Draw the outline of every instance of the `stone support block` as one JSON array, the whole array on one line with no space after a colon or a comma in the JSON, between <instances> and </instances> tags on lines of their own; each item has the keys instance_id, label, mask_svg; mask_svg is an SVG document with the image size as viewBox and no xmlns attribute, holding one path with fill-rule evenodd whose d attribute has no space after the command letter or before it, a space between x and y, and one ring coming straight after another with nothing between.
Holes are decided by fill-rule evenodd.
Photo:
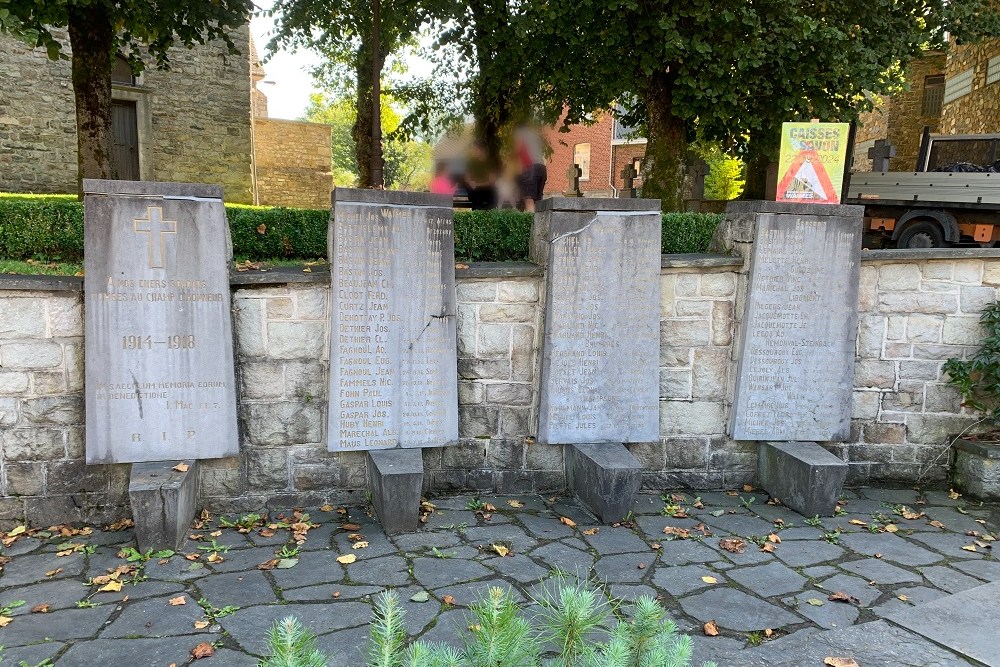
<instances>
[{"instance_id":1,"label":"stone support block","mask_svg":"<svg viewBox=\"0 0 1000 667\"><path fill-rule=\"evenodd\" d=\"M173 462L133 463L129 485L129 493L139 551L145 552L149 549L178 551L183 547L189 527L197 509L199 468L197 460L183 462L189 466L185 472L177 471Z\"/></svg>"},{"instance_id":2,"label":"stone support block","mask_svg":"<svg viewBox=\"0 0 1000 667\"><path fill-rule=\"evenodd\" d=\"M583 504L603 522L610 523L623 519L633 507L641 484L642 464L623 444L577 444L566 448L566 473L570 488Z\"/></svg>"},{"instance_id":3,"label":"stone support block","mask_svg":"<svg viewBox=\"0 0 1000 667\"><path fill-rule=\"evenodd\" d=\"M773 497L777 498L786 506L807 517L819 516L833 516L839 496L842 490L847 476L848 464L813 442L765 442L760 445L758 452L758 472L759 484Z\"/></svg>"},{"instance_id":4,"label":"stone support block","mask_svg":"<svg viewBox=\"0 0 1000 667\"><path fill-rule=\"evenodd\" d=\"M372 496L372 503L385 532L390 535L415 531L419 525L419 511L424 472L421 449L393 449L367 451L367 465L368 483Z\"/></svg>"},{"instance_id":5,"label":"stone support block","mask_svg":"<svg viewBox=\"0 0 1000 667\"><path fill-rule=\"evenodd\" d=\"M967 493L979 499L997 501L1000 497L1000 443L991 443L959 439L953 444L954 458L953 474L955 483Z\"/></svg>"}]
</instances>

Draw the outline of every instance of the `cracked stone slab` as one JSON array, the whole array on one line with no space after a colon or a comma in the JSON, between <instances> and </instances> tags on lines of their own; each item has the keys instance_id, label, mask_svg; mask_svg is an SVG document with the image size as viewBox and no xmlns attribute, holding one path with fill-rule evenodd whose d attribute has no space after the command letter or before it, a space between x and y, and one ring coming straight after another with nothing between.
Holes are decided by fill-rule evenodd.
<instances>
[{"instance_id":1,"label":"cracked stone slab","mask_svg":"<svg viewBox=\"0 0 1000 667\"><path fill-rule=\"evenodd\" d=\"M559 570L571 574L577 574L585 578L589 573L595 560L592 554L559 542L554 542L535 549L529 554L534 560L550 570Z\"/></svg>"},{"instance_id":2,"label":"cracked stone slab","mask_svg":"<svg viewBox=\"0 0 1000 667\"><path fill-rule=\"evenodd\" d=\"M598 554L605 555L628 553L641 553L650 551L649 544L635 535L631 530L625 528L603 527L598 527L598 532L592 535L584 535L585 540Z\"/></svg>"},{"instance_id":3,"label":"cracked stone slab","mask_svg":"<svg viewBox=\"0 0 1000 667\"><path fill-rule=\"evenodd\" d=\"M370 620L371 608L368 604L351 601L335 601L328 605L295 603L282 605L260 605L242 609L219 620L226 632L245 650L260 656L265 649L267 634L274 623L289 616L294 616L307 628L318 635L351 627L366 626Z\"/></svg>"},{"instance_id":4,"label":"cracked stone slab","mask_svg":"<svg viewBox=\"0 0 1000 667\"><path fill-rule=\"evenodd\" d=\"M734 569L728 574L732 579L761 597L769 597L786 594L801 590L808 583L808 579L782 564L777 562L760 566Z\"/></svg>"},{"instance_id":5,"label":"cracked stone slab","mask_svg":"<svg viewBox=\"0 0 1000 667\"><path fill-rule=\"evenodd\" d=\"M515 552L524 553L535 547L539 543L533 538L528 536L520 527L513 525L504 525L500 526L494 526L470 528L465 531L465 540L471 544L487 546L494 543L507 543L511 545Z\"/></svg>"},{"instance_id":6,"label":"cracked stone slab","mask_svg":"<svg viewBox=\"0 0 1000 667\"><path fill-rule=\"evenodd\" d=\"M90 637L96 634L116 609L111 605L102 605L98 607L79 609L67 609L44 614L44 623L35 618L18 618L0 632L0 643L8 647L13 647L53 640L66 641Z\"/></svg>"},{"instance_id":7,"label":"cracked stone slab","mask_svg":"<svg viewBox=\"0 0 1000 667\"><path fill-rule=\"evenodd\" d=\"M558 539L574 535L575 531L559 521L559 517L549 513L541 513L537 515L527 514L520 514L516 517L528 533L536 538L545 540Z\"/></svg>"},{"instance_id":8,"label":"cracked stone slab","mask_svg":"<svg viewBox=\"0 0 1000 667\"><path fill-rule=\"evenodd\" d=\"M516 553L515 556L486 558L480 562L491 568L501 575L508 577L522 584L528 584L536 582L548 575L548 570L536 564L527 557Z\"/></svg>"},{"instance_id":9,"label":"cracked stone slab","mask_svg":"<svg viewBox=\"0 0 1000 667\"><path fill-rule=\"evenodd\" d=\"M657 567L651 580L654 585L676 597L713 585L703 581L701 577L713 577L722 585L728 580L720 574L701 566L693 565L666 567L661 565Z\"/></svg>"},{"instance_id":10,"label":"cracked stone slab","mask_svg":"<svg viewBox=\"0 0 1000 667\"><path fill-rule=\"evenodd\" d=\"M205 613L190 595L184 594L185 605L170 605L167 598L154 598L127 604L123 612L101 634L102 639L133 637L165 637L184 634L193 634L197 632L193 626L194 622L202 618Z\"/></svg>"},{"instance_id":11,"label":"cracked stone slab","mask_svg":"<svg viewBox=\"0 0 1000 667\"><path fill-rule=\"evenodd\" d=\"M704 593L694 595L683 598L680 603L685 612L703 622L715 620L719 626L726 629L745 632L762 630L766 628L776 629L803 622L801 618L779 607L732 588L715 588Z\"/></svg>"},{"instance_id":12,"label":"cracked stone slab","mask_svg":"<svg viewBox=\"0 0 1000 667\"><path fill-rule=\"evenodd\" d=\"M196 637L180 638L169 637L161 638L100 639L78 643L71 647L56 663L61 667L83 667L87 665L113 664L134 667L161 667L171 664L185 664L191 659L190 650L203 641L212 641L211 637Z\"/></svg>"},{"instance_id":13,"label":"cracked stone slab","mask_svg":"<svg viewBox=\"0 0 1000 667\"><path fill-rule=\"evenodd\" d=\"M893 591L894 597L871 609L877 616L885 618L895 613L944 597L948 594L938 590L922 586L898 589ZM901 595L906 597L906 601L899 599Z\"/></svg>"},{"instance_id":14,"label":"cracked stone slab","mask_svg":"<svg viewBox=\"0 0 1000 667\"><path fill-rule=\"evenodd\" d=\"M718 559L719 553L697 540L673 540L661 542L661 562L682 564L687 563L707 563Z\"/></svg>"},{"instance_id":15,"label":"cracked stone slab","mask_svg":"<svg viewBox=\"0 0 1000 667\"><path fill-rule=\"evenodd\" d=\"M215 607L220 608L227 606L245 607L257 604L277 603L277 598L269 582L262 571L253 570L245 572L237 572L217 575L203 579L197 584L203 596ZM308 566L301 561L296 567Z\"/></svg>"},{"instance_id":16,"label":"cracked stone slab","mask_svg":"<svg viewBox=\"0 0 1000 667\"><path fill-rule=\"evenodd\" d=\"M356 562L346 566L347 575L351 583L360 584L395 586L404 585L410 581L409 569L406 560L399 556L386 556L369 560L359 556ZM287 572L290 570L283 570L279 572ZM275 570L271 573L280 571Z\"/></svg>"},{"instance_id":17,"label":"cracked stone slab","mask_svg":"<svg viewBox=\"0 0 1000 667\"><path fill-rule=\"evenodd\" d=\"M810 590L781 600L784 604L821 627L827 629L847 627L855 623L860 614L859 609L853 603L837 602L827 600L831 591L820 591ZM809 601L815 600L823 604L817 605Z\"/></svg>"},{"instance_id":18,"label":"cracked stone slab","mask_svg":"<svg viewBox=\"0 0 1000 667\"><path fill-rule=\"evenodd\" d=\"M413 577L425 588L432 589L480 579L493 575L493 571L479 563L474 561L454 559L417 558L413 562Z\"/></svg>"},{"instance_id":19,"label":"cracked stone slab","mask_svg":"<svg viewBox=\"0 0 1000 667\"><path fill-rule=\"evenodd\" d=\"M250 548L232 551L220 554L223 559L221 563L210 564L209 566L213 572L229 572L253 570L260 564L277 557L273 548Z\"/></svg>"},{"instance_id":20,"label":"cracked stone slab","mask_svg":"<svg viewBox=\"0 0 1000 667\"><path fill-rule=\"evenodd\" d=\"M472 604L488 598L492 588L499 588L508 591L516 602L521 603L525 602L524 596L507 582L499 579L485 580L443 587L433 591L435 596L442 598L446 595L451 595L455 601L452 606L461 607L468 607Z\"/></svg>"},{"instance_id":21,"label":"cracked stone slab","mask_svg":"<svg viewBox=\"0 0 1000 667\"><path fill-rule=\"evenodd\" d=\"M840 542L855 552L871 556L879 553L883 559L903 565L914 566L929 565L943 560L941 555L924 548L905 539L889 533L876 534L866 533L847 534L840 537Z\"/></svg>"},{"instance_id":22,"label":"cracked stone slab","mask_svg":"<svg viewBox=\"0 0 1000 667\"><path fill-rule=\"evenodd\" d=\"M773 523L748 514L735 513L735 514L726 513L718 517L709 515L704 517L704 523L720 531L743 537L766 535L777 530Z\"/></svg>"},{"instance_id":23,"label":"cracked stone slab","mask_svg":"<svg viewBox=\"0 0 1000 667\"><path fill-rule=\"evenodd\" d=\"M327 655L335 656L345 664L354 665L366 664L369 637L370 633L367 627L360 627L337 631L321 636L317 640L317 648ZM254 663L253 667L258 667L258 663ZM196 667L202 667L199 663Z\"/></svg>"},{"instance_id":24,"label":"cracked stone slab","mask_svg":"<svg viewBox=\"0 0 1000 667\"><path fill-rule=\"evenodd\" d=\"M938 566L921 567L922 575L934 586L948 593L957 593L981 585L982 581L973 577L946 566Z\"/></svg>"},{"instance_id":25,"label":"cracked stone slab","mask_svg":"<svg viewBox=\"0 0 1000 667\"><path fill-rule=\"evenodd\" d=\"M247 654L224 648L222 649L217 649L213 657L201 659L197 661L197 667L259 667L259 660Z\"/></svg>"},{"instance_id":26,"label":"cracked stone slab","mask_svg":"<svg viewBox=\"0 0 1000 667\"><path fill-rule=\"evenodd\" d=\"M656 560L656 552L650 551L643 554L636 554L632 553L606 556L598 560L594 566L594 572L601 581L606 581L610 583L636 583L642 580L651 570Z\"/></svg>"},{"instance_id":27,"label":"cracked stone slab","mask_svg":"<svg viewBox=\"0 0 1000 667\"><path fill-rule=\"evenodd\" d=\"M961 534L935 532L937 533L916 533L908 538L950 558L957 558L973 560L983 558L983 551L971 552L961 548L974 543L975 538Z\"/></svg>"},{"instance_id":28,"label":"cracked stone slab","mask_svg":"<svg viewBox=\"0 0 1000 667\"><path fill-rule=\"evenodd\" d=\"M839 566L843 569L861 576L870 581L874 581L880 584L918 583L922 582L922 577L917 573L897 567L880 559L873 558L843 563Z\"/></svg>"},{"instance_id":29,"label":"cracked stone slab","mask_svg":"<svg viewBox=\"0 0 1000 667\"><path fill-rule=\"evenodd\" d=\"M843 592L860 600L861 607L869 605L881 596L881 590L869 584L868 580L853 575L839 574L821 582L818 586L830 593Z\"/></svg>"},{"instance_id":30,"label":"cracked stone slab","mask_svg":"<svg viewBox=\"0 0 1000 667\"><path fill-rule=\"evenodd\" d=\"M51 642L47 643L8 649L3 652L4 663L8 663L13 666L18 666L24 663L30 665L38 665L51 658L63 648L67 645L59 642Z\"/></svg>"},{"instance_id":31,"label":"cracked stone slab","mask_svg":"<svg viewBox=\"0 0 1000 667\"><path fill-rule=\"evenodd\" d=\"M344 566L336 560L338 556L335 552L320 551L301 556L297 566L287 569L275 569L270 571L279 589L295 588L322 583L335 583L344 580ZM361 562L363 557L359 556L357 562Z\"/></svg>"},{"instance_id":32,"label":"cracked stone slab","mask_svg":"<svg viewBox=\"0 0 1000 667\"><path fill-rule=\"evenodd\" d=\"M418 552L435 548L444 549L460 545L463 541L458 534L444 531L421 531L421 532L402 534L393 536L392 540L398 549L408 552Z\"/></svg>"},{"instance_id":33,"label":"cracked stone slab","mask_svg":"<svg viewBox=\"0 0 1000 667\"><path fill-rule=\"evenodd\" d=\"M775 556L786 564L792 567L804 567L816 565L838 559L846 552L842 547L823 541L798 541L784 542L776 546Z\"/></svg>"},{"instance_id":34,"label":"cracked stone slab","mask_svg":"<svg viewBox=\"0 0 1000 667\"><path fill-rule=\"evenodd\" d=\"M82 554L76 553L61 558L54 553L46 553L16 558L4 566L0 586L8 587L69 577L77 576L82 573L84 566L84 558ZM45 573L60 569L60 573L48 578Z\"/></svg>"},{"instance_id":35,"label":"cracked stone slab","mask_svg":"<svg viewBox=\"0 0 1000 667\"><path fill-rule=\"evenodd\" d=\"M1000 581L1000 562L992 561L979 560L977 561L970 561L951 563L951 566L980 579L991 582Z\"/></svg>"},{"instance_id":36,"label":"cracked stone slab","mask_svg":"<svg viewBox=\"0 0 1000 667\"><path fill-rule=\"evenodd\" d=\"M320 584L312 586L282 591L282 597L289 601L329 601L334 599L347 600L364 599L378 594L384 589L379 586L361 586L330 584ZM334 593L340 593L335 598Z\"/></svg>"},{"instance_id":37,"label":"cracked stone slab","mask_svg":"<svg viewBox=\"0 0 1000 667\"><path fill-rule=\"evenodd\" d=\"M1000 665L1000 653L997 646L997 638L1000 634L1000 615L996 614L997 602L1000 597L1000 582L995 582L941 598L911 609L902 610L888 616L889 620L906 628L915 633L964 656L992 667Z\"/></svg>"}]
</instances>

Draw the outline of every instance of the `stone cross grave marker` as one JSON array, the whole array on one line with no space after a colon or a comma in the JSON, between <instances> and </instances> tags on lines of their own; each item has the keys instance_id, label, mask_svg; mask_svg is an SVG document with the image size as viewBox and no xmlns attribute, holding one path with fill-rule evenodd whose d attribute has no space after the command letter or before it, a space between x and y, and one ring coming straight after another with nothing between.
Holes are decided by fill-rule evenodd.
<instances>
[{"instance_id":1,"label":"stone cross grave marker","mask_svg":"<svg viewBox=\"0 0 1000 667\"><path fill-rule=\"evenodd\" d=\"M659 359L660 325L661 218L658 200L580 199L553 198L544 200L536 220L536 248L547 246L546 297L538 442L548 444L651 442L659 439Z\"/></svg>"},{"instance_id":2,"label":"stone cross grave marker","mask_svg":"<svg viewBox=\"0 0 1000 667\"><path fill-rule=\"evenodd\" d=\"M457 348L454 243L451 198L423 193L364 190L338 188L334 191L329 240L332 299L330 354L328 449L334 451L448 446L458 441Z\"/></svg>"},{"instance_id":3,"label":"stone cross grave marker","mask_svg":"<svg viewBox=\"0 0 1000 667\"><path fill-rule=\"evenodd\" d=\"M567 177L569 184L569 190L566 194L566 196L575 197L580 197L584 196L580 188L579 182L582 175L582 169L575 163L570 165L567 171Z\"/></svg>"},{"instance_id":4,"label":"stone cross grave marker","mask_svg":"<svg viewBox=\"0 0 1000 667\"><path fill-rule=\"evenodd\" d=\"M896 157L896 148L891 141L881 139L876 141L873 146L868 149L867 155L872 161L872 172L887 172L890 168L890 159Z\"/></svg>"},{"instance_id":5,"label":"stone cross grave marker","mask_svg":"<svg viewBox=\"0 0 1000 667\"><path fill-rule=\"evenodd\" d=\"M621 176L623 180L623 188L619 192L619 198L636 198L636 190L634 186L634 181L637 175L634 165L632 163L628 163L623 168L621 172Z\"/></svg>"},{"instance_id":6,"label":"stone cross grave marker","mask_svg":"<svg viewBox=\"0 0 1000 667\"><path fill-rule=\"evenodd\" d=\"M86 459L88 463L120 463L219 458L238 455L233 337L229 288L230 235L219 186L164 183L85 180L85 343Z\"/></svg>"},{"instance_id":7,"label":"stone cross grave marker","mask_svg":"<svg viewBox=\"0 0 1000 667\"><path fill-rule=\"evenodd\" d=\"M740 357L731 424L731 436L737 440L812 441L843 441L849 438L857 326L862 224L856 215L812 215L792 213L758 213L751 257L749 281L739 351ZM836 207L845 210L860 207Z\"/></svg>"}]
</instances>

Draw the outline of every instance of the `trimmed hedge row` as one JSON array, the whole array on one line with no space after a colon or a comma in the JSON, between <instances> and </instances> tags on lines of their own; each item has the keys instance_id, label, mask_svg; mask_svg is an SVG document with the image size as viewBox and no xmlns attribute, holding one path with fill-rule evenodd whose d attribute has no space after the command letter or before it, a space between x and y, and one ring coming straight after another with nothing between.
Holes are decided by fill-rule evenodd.
<instances>
[{"instance_id":1,"label":"trimmed hedge row","mask_svg":"<svg viewBox=\"0 0 1000 667\"><path fill-rule=\"evenodd\" d=\"M83 257L83 205L73 197L53 196L0 195L0 259L81 262ZM259 207L229 204L226 208L236 257L258 261L279 258L315 259L326 256L328 210ZM494 211L455 211L455 258L465 261L518 261L527 259L531 225L531 214L500 210ZM716 214L684 214L663 214L662 248L664 253L705 252L721 216Z\"/></svg>"}]
</instances>

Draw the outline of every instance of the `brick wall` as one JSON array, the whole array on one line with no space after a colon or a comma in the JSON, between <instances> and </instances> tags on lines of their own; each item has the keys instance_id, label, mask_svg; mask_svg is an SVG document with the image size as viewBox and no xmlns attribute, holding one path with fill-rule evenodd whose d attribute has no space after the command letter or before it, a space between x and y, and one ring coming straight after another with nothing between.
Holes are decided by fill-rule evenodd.
<instances>
[{"instance_id":1,"label":"brick wall","mask_svg":"<svg viewBox=\"0 0 1000 667\"><path fill-rule=\"evenodd\" d=\"M972 92L945 105L942 118L942 132L948 134L967 134L1000 133L1000 81L986 84L988 60L1000 56L1000 40L995 39L976 44L954 45L949 54L947 73L949 79L969 69L974 67L973 88Z\"/></svg>"},{"instance_id":2,"label":"brick wall","mask_svg":"<svg viewBox=\"0 0 1000 667\"><path fill-rule=\"evenodd\" d=\"M142 76L139 87L149 109L153 139L151 149L152 170L143 179L223 184L227 201L247 203L252 202L250 102L249 29L245 26L231 36L243 55L230 57L224 44L216 41L193 49L175 48L170 51L171 71L157 71L151 64ZM31 50L4 34L0 37L0 191L51 193L75 193L77 189L77 160L74 99L70 79L70 61L50 61L42 49Z\"/></svg>"},{"instance_id":3,"label":"brick wall","mask_svg":"<svg viewBox=\"0 0 1000 667\"><path fill-rule=\"evenodd\" d=\"M545 194L561 194L569 191L568 169L573 164L574 148L577 144L589 143L591 148L590 161L590 180L580 180L580 189L588 196L611 196L611 143L613 119L608 113L597 113L595 124L570 126L568 133L549 128L544 134L544 138L553 151L547 162L548 177L545 188Z\"/></svg>"},{"instance_id":4,"label":"brick wall","mask_svg":"<svg viewBox=\"0 0 1000 667\"><path fill-rule=\"evenodd\" d=\"M332 185L331 165L332 155L330 126L323 124L263 118L255 118L254 123L254 145L255 165L259 204L264 205L324 209L329 208Z\"/></svg>"}]
</instances>

